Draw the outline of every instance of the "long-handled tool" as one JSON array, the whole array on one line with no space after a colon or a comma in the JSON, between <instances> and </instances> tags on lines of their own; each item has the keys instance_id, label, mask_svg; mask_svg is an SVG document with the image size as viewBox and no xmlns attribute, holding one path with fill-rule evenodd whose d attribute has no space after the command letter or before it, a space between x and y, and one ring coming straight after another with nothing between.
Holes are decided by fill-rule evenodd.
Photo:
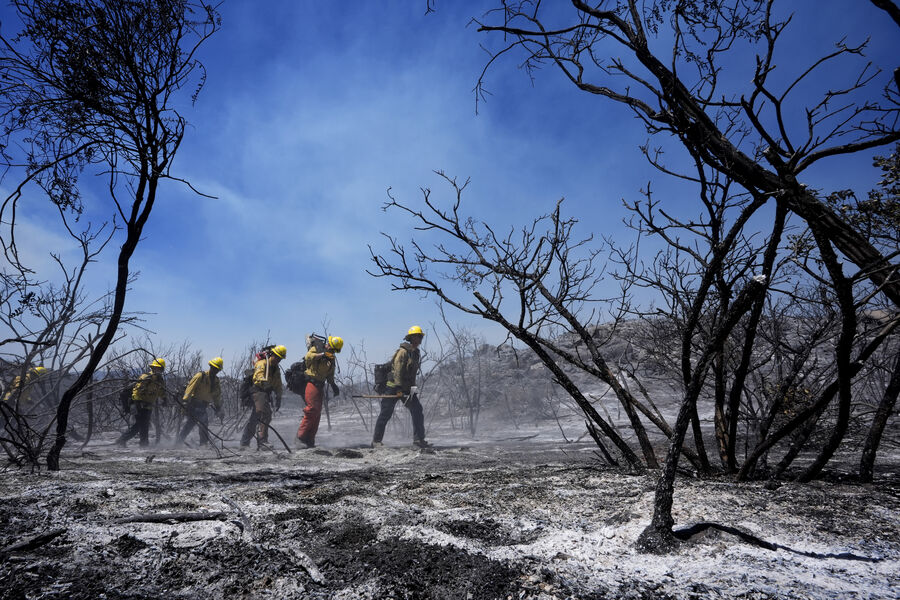
<instances>
[{"instance_id":1,"label":"long-handled tool","mask_svg":"<svg viewBox=\"0 0 900 600\"><path fill-rule=\"evenodd\" d=\"M352 395L351 398L378 399L390 399L399 400L406 406L410 396L401 394L385 395L374 395L364 394L362 395Z\"/></svg>"}]
</instances>

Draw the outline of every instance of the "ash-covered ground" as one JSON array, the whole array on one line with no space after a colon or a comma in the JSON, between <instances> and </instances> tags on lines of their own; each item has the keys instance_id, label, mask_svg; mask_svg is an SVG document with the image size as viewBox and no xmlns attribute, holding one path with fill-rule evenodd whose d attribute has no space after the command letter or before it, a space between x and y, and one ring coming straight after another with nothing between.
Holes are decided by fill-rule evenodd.
<instances>
[{"instance_id":1,"label":"ash-covered ground","mask_svg":"<svg viewBox=\"0 0 900 600\"><path fill-rule=\"evenodd\" d=\"M718 531L697 536L666 557L635 552L634 541L649 521L657 473L634 475L602 464L590 443L564 443L556 423L510 429L483 427L476 439L431 427L432 450L412 449L397 416L383 447L373 451L358 418L332 414L333 428L327 432L324 419L317 449L237 452L236 442L228 442L220 455L209 448L117 448L110 433L84 449L68 447L60 473L7 470L0 475L0 556L0 594L4 598L419 598L439 599L774 598L900 598L900 478L882 470L875 485L830 482L734 485L729 479L679 479L674 513L679 527L713 520L794 550L826 555L847 553L867 560L810 557L787 550L765 550ZM282 412L275 424L291 444L300 414ZM29 549L8 550L10 546L44 533L56 533L52 540ZM175 515L170 522L123 521Z\"/></svg>"}]
</instances>

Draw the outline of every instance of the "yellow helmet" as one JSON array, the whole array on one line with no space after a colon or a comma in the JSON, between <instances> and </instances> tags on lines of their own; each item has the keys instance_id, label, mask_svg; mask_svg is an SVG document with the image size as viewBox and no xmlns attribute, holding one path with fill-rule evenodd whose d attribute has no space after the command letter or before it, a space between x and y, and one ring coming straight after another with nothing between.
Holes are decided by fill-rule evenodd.
<instances>
[{"instance_id":1,"label":"yellow helmet","mask_svg":"<svg viewBox=\"0 0 900 600\"><path fill-rule=\"evenodd\" d=\"M211 360L207 363L211 366L219 370L223 370L224 362L222 357L216 357Z\"/></svg>"},{"instance_id":2,"label":"yellow helmet","mask_svg":"<svg viewBox=\"0 0 900 600\"><path fill-rule=\"evenodd\" d=\"M410 327L407 333L407 335L420 335L424 336L425 335L421 327L416 325L415 325L411 327Z\"/></svg>"},{"instance_id":3,"label":"yellow helmet","mask_svg":"<svg viewBox=\"0 0 900 600\"><path fill-rule=\"evenodd\" d=\"M286 347L282 345L275 345L271 350L271 352L281 359L286 359Z\"/></svg>"},{"instance_id":4,"label":"yellow helmet","mask_svg":"<svg viewBox=\"0 0 900 600\"><path fill-rule=\"evenodd\" d=\"M48 371L48 369L42 366L37 366L33 368L33 373L37 375L41 375Z\"/></svg>"},{"instance_id":5,"label":"yellow helmet","mask_svg":"<svg viewBox=\"0 0 900 600\"><path fill-rule=\"evenodd\" d=\"M166 364L164 359L158 357L153 360L149 365L151 368L154 367L165 369Z\"/></svg>"},{"instance_id":6,"label":"yellow helmet","mask_svg":"<svg viewBox=\"0 0 900 600\"><path fill-rule=\"evenodd\" d=\"M344 343L342 338L335 336L328 336L328 343L335 352L338 353L340 352L342 348Z\"/></svg>"}]
</instances>

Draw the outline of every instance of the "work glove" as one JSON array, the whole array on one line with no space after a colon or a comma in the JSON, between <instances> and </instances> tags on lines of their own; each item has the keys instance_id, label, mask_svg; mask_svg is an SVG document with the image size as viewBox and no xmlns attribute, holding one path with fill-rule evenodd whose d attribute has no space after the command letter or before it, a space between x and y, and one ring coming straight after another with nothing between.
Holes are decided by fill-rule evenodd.
<instances>
[{"instance_id":1,"label":"work glove","mask_svg":"<svg viewBox=\"0 0 900 600\"><path fill-rule=\"evenodd\" d=\"M331 386L333 393L333 397L338 397L340 394L340 388L335 384L337 383L331 382Z\"/></svg>"}]
</instances>

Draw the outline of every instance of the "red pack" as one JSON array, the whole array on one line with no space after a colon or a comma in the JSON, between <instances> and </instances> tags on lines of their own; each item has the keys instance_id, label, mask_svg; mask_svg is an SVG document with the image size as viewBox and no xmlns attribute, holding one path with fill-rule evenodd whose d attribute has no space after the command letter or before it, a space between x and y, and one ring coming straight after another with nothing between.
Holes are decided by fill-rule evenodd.
<instances>
[{"instance_id":1,"label":"red pack","mask_svg":"<svg viewBox=\"0 0 900 600\"><path fill-rule=\"evenodd\" d=\"M255 360L254 364L259 361L267 359L270 355L270 351L275 345L264 346L259 352L255 353Z\"/></svg>"}]
</instances>

